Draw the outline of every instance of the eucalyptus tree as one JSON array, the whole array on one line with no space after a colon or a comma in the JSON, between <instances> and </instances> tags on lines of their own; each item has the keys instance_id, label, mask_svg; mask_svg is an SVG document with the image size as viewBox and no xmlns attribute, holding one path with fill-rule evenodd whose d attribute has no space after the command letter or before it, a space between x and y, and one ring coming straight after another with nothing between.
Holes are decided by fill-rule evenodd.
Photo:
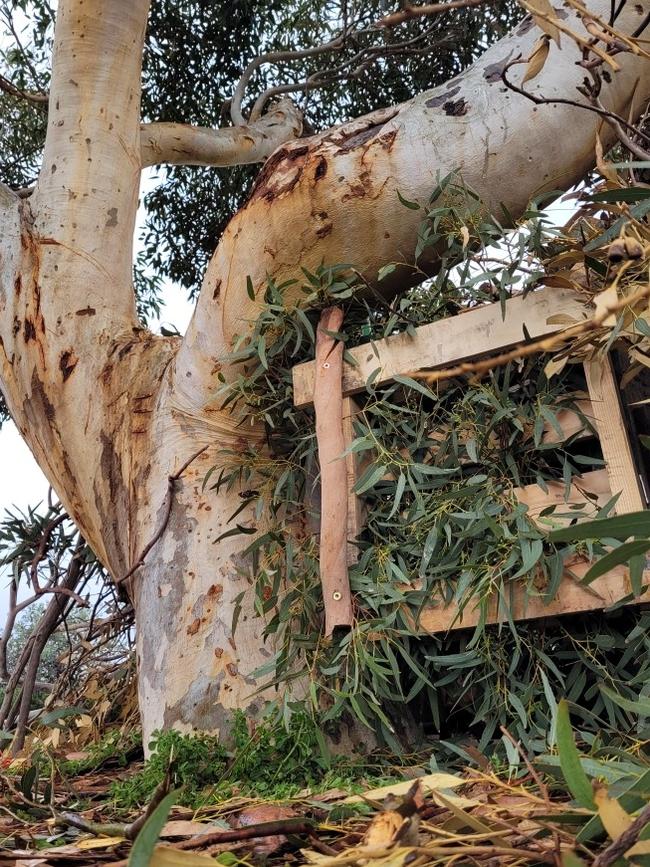
<instances>
[{"instance_id":1,"label":"eucalyptus tree","mask_svg":"<svg viewBox=\"0 0 650 867\"><path fill-rule=\"evenodd\" d=\"M247 581L239 537L229 533L231 516L249 530L255 525L242 489L202 486L207 471L245 448L267 449L266 432L242 413L221 408L214 395L240 372L230 355L238 336L247 330L269 281L286 286L285 302L291 304L293 282L323 264L352 263L370 287L384 264L404 260L415 247L420 217L398 199L426 201L440 176L457 169L493 212L519 217L532 194L571 186L591 168L597 131L606 144L613 134L602 118L627 114L632 98L641 107L650 84L646 59L608 35L609 2L590 0L588 14L533 3L538 22L555 37L563 26L583 35L548 42L529 19L485 51L470 69L460 69L490 41L504 18L489 12L453 46L453 14L427 35L451 80L427 90L439 78L427 72L416 30L400 38L411 67L381 59L403 55L399 44L385 51L394 30L372 28L382 3L358 11L323 3L316 24L299 4L234 4L210 14L208 4L157 4L151 12L148 0L61 0L57 10L42 158L24 158L6 178L16 187L20 171L35 184L16 192L6 185L0 192L0 383L10 413L70 515L109 572L130 593L137 620L140 705L145 733L168 726L226 731L233 708L260 708L258 669L271 655L250 602L237 612ZM192 288L207 244L216 245L202 280L192 321L183 338L154 336L137 317L132 264L132 245L141 172L150 165L181 165L151 199L148 245L152 262ZM265 79L256 64L243 69L255 53L289 46L308 102L299 106L284 95L291 83L285 68ZM576 105L586 74L610 48L618 71L601 75L592 113ZM325 82L299 49L339 39L328 67L332 90L314 88ZM645 23L644 5L627 2L617 10L616 31L633 34ZM230 106L232 125L215 128L219 88L241 77ZM43 82L4 81L41 112ZM235 184L213 166L239 166L267 160L254 181L239 169ZM204 28L217 26L219 51L210 58L195 44ZM504 86L503 67L519 57L534 59L509 73L519 90ZM194 63L200 66L193 96L181 87ZM393 272L395 289L412 279L406 267ZM282 45L288 30L277 24L285 13L295 35ZM252 100L269 86L279 101ZM383 71L384 93L371 78ZM231 38L237 21L241 44ZM204 166L199 177L185 168Z\"/></svg>"}]
</instances>

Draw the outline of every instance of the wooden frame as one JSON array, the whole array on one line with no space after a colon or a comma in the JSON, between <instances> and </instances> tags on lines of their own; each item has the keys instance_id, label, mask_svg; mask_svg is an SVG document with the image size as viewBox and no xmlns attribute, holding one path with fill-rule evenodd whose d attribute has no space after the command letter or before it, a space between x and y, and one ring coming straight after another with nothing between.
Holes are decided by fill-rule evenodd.
<instances>
[{"instance_id":1,"label":"wooden frame","mask_svg":"<svg viewBox=\"0 0 650 867\"><path fill-rule=\"evenodd\" d=\"M418 370L451 367L463 361L508 350L527 338L551 334L564 328L569 321L585 318L584 305L572 290L545 288L525 296L507 301L504 314L499 303L471 309L456 316L417 328L413 336L403 333L351 349L350 354L354 363L344 362L342 377L344 439L347 447L354 438L352 419L359 408L351 396L364 390L367 379L374 373L374 386ZM617 514L646 509L610 358L589 361L584 364L589 398L579 407L596 427L607 469L582 475L566 499L563 485L550 483L546 493L535 484L518 490L516 495L529 506L532 519L549 505L584 501L584 490L594 495L601 506L618 492ZM489 602L484 622L501 622L509 618L520 620L602 609L630 596L632 592L627 569L619 566L588 586L580 582L590 564L584 560L569 561L558 592L552 601L531 593L521 584L511 583L508 599L495 598ZM456 604L436 605L422 611L418 625L422 631L437 632L476 626L483 613L471 603L460 613ZM346 456L348 487L348 564L356 560L356 547L351 543L363 528L364 510L362 499L351 492L358 474L356 455ZM312 403L317 363L309 362L293 368L294 402L299 407ZM582 427L576 413L565 412L559 420L568 437ZM556 431L547 427L543 436L547 442L559 441ZM650 584L650 570L644 574L644 583Z\"/></svg>"}]
</instances>

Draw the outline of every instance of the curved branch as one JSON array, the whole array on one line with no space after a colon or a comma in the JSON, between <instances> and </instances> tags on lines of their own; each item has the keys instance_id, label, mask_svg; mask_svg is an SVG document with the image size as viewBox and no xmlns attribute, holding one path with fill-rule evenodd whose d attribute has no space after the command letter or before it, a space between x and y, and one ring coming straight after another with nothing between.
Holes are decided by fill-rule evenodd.
<instances>
[{"instance_id":1,"label":"curved branch","mask_svg":"<svg viewBox=\"0 0 650 867\"><path fill-rule=\"evenodd\" d=\"M324 88L341 81L357 79L367 70L372 63L383 57L392 57L431 53L437 50L444 44L452 40L452 35L432 41L426 38L432 35L434 28L430 27L407 41L365 46L337 66L320 70L312 74L305 80L269 87L258 96L250 113L251 120L259 118L266 103L271 99L280 95L298 91L305 93L311 90ZM423 42L426 43L420 47L414 47Z\"/></svg>"},{"instance_id":2,"label":"curved branch","mask_svg":"<svg viewBox=\"0 0 650 867\"><path fill-rule=\"evenodd\" d=\"M263 162L281 145L299 136L302 131L302 116L297 107L288 99L283 99L269 112L253 124L217 129L212 129L172 123L153 123L141 125L141 155L142 167L163 163L180 165L231 166Z\"/></svg>"},{"instance_id":3,"label":"curved branch","mask_svg":"<svg viewBox=\"0 0 650 867\"><path fill-rule=\"evenodd\" d=\"M17 87L5 76L0 74L0 90L10 95L27 101L33 104L41 110L47 113L47 107L49 99L49 94L38 92L24 91Z\"/></svg>"},{"instance_id":4,"label":"curved branch","mask_svg":"<svg viewBox=\"0 0 650 867\"><path fill-rule=\"evenodd\" d=\"M647 138L646 134L628 122L618 114L605 108L600 100L596 100L591 104L583 103L571 98L553 97L545 97L539 93L536 95L515 84L507 75L510 68L522 62L521 57L517 57L505 64L500 73L501 79L508 89L526 98L537 105L548 105L552 104L569 106L590 111L600 116L609 123L616 123L619 128L624 126L632 133ZM618 128L614 127L618 134Z\"/></svg>"},{"instance_id":5,"label":"curved branch","mask_svg":"<svg viewBox=\"0 0 650 867\"><path fill-rule=\"evenodd\" d=\"M330 51L337 51L342 49L345 38L343 34L326 43L297 51L280 51L268 52L255 57L248 65L240 77L231 101L230 110L233 123L243 127L247 122L242 113L241 106L247 85L256 69L267 63L276 63L289 60L302 59Z\"/></svg>"},{"instance_id":6,"label":"curved branch","mask_svg":"<svg viewBox=\"0 0 650 867\"><path fill-rule=\"evenodd\" d=\"M270 278L278 285L294 286L304 280L299 267L314 271L320 264L351 263L370 285L376 285L378 269L387 262L402 262L415 246L424 211L402 208L397 194L413 202L426 203L442 175L459 170L466 184L478 192L488 211L500 215L503 205L515 219L526 209L530 194L570 186L591 169L601 110L584 113L575 103L575 89L584 84L584 70L575 65L582 57L581 47L566 39L532 84L532 96L505 89L500 75L512 57L529 56L540 33L525 23L486 52L475 65L450 82L397 107L381 111L279 150L267 164L247 201L226 230L206 274L196 310L175 361L173 376L174 393L198 413L224 380L239 374L225 355L258 312L252 295L262 296ZM623 52L620 69L602 89L604 111L621 116L638 86L641 101L650 89L649 66L643 58ZM628 33L638 26L638 11L625 7L620 22ZM384 296L398 283L402 288L411 278L402 271L381 283ZM555 105L543 108L535 103L545 93L551 94ZM593 7L598 14L608 9L608 0L598 0ZM285 304L293 303L293 287L286 290ZM614 138L608 131L606 145Z\"/></svg>"}]
</instances>

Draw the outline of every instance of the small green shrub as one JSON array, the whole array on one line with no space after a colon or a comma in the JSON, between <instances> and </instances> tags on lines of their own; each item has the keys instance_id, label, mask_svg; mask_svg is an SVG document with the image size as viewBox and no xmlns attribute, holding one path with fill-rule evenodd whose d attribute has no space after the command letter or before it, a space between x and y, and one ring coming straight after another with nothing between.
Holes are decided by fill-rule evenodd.
<instances>
[{"instance_id":1,"label":"small green shrub","mask_svg":"<svg viewBox=\"0 0 650 867\"><path fill-rule=\"evenodd\" d=\"M226 750L217 737L201 734L182 734L176 731L156 732L150 745L152 752L141 771L126 780L115 782L110 790L117 809L131 809L147 803L169 769L173 787L183 789L178 803L193 807L209 799L225 800L237 794L281 799L291 797L306 788L314 791L338 787L356 790L361 780L381 783L391 775L390 765L380 760L351 756L329 756L314 722L305 712L296 711L286 726L278 717L269 717L261 722L250 735L244 712L236 712L232 735L234 750Z\"/></svg>"},{"instance_id":2,"label":"small green shrub","mask_svg":"<svg viewBox=\"0 0 650 867\"><path fill-rule=\"evenodd\" d=\"M146 804L169 770L172 778L172 786L184 789L180 804L192 804L202 789L218 781L226 770L227 752L216 737L201 734L187 735L174 730L163 732L156 731L150 744L151 754L141 771L126 780L114 783L110 791L118 807L131 808Z\"/></svg>"}]
</instances>

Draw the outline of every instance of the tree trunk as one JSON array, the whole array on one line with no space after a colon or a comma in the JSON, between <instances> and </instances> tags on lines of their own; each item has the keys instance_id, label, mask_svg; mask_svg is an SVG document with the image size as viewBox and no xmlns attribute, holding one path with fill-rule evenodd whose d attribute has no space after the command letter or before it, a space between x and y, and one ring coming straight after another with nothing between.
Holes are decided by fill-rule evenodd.
<instances>
[{"instance_id":1,"label":"tree trunk","mask_svg":"<svg viewBox=\"0 0 650 867\"><path fill-rule=\"evenodd\" d=\"M528 22L488 51L473 68L436 90L319 135L282 146L266 162L247 204L229 225L210 264L191 325L183 340L156 337L137 325L131 276L131 249L141 167L164 156L165 138L149 125L141 133L139 107L141 57L148 0L61 0L57 21L47 143L36 192L26 201L0 189L0 379L13 417L41 467L86 538L116 580L128 574L162 526L162 535L127 582L137 615L140 700L145 739L158 727L226 731L233 707L256 711L264 701L254 672L274 651L262 641L263 622L245 605L233 636L234 599L247 587L241 535L217 541L241 501L238 490L202 491L202 481L209 468L224 461L223 449L264 448L261 431L211 405L220 374L232 376L226 357L236 334L247 328L258 306L246 294L247 277L260 294L269 275L279 282L301 276L300 268L351 261L372 282L383 263L408 260L414 250L420 214L403 208L396 195L425 202L439 177L456 168L500 218L502 202L516 218L534 193L571 186L592 166L598 116L568 105L538 106L503 87L499 72L507 58L530 55L538 33ZM561 51L552 43L545 70L528 86L534 94L572 99L583 76L574 44L564 37ZM641 108L649 90L648 63L636 56L619 54L622 70L603 86L602 103L625 115L637 81L636 104ZM183 138L187 162L210 162L213 140L189 134ZM640 6L628 2L616 25L630 33L638 26ZM287 139L299 128L294 112L279 116ZM596 0L589 7L607 17L610 3ZM246 511L236 521L252 525Z\"/></svg>"}]
</instances>

